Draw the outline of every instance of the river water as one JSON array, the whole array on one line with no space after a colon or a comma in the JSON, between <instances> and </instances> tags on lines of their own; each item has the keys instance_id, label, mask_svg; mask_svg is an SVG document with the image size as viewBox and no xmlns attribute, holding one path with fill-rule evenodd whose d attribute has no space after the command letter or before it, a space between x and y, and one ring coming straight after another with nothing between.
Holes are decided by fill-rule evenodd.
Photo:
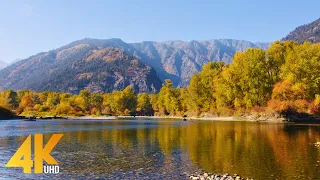
<instances>
[{"instance_id":1,"label":"river water","mask_svg":"<svg viewBox=\"0 0 320 180\"><path fill-rule=\"evenodd\" d=\"M199 121L186 122L173 120L139 119L127 119L125 120L40 120L33 122L28 122L20 120L0 121L0 179L67 179L71 178L80 179L88 178L93 179L186 179L188 174L206 172L224 174L224 173L235 174L255 179L320 179L320 148L315 146L314 142L320 142L320 125L243 122ZM59 162L60 174L23 174L22 168L4 168L7 162L29 134L44 134L45 144L54 133L60 133L65 134L50 154Z\"/></svg>"}]
</instances>

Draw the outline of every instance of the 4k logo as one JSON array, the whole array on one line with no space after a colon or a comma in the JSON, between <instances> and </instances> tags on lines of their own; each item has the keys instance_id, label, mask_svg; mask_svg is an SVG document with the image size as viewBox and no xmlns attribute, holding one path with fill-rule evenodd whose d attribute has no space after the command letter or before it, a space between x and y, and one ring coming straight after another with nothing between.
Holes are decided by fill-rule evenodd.
<instances>
[{"instance_id":1,"label":"4k logo","mask_svg":"<svg viewBox=\"0 0 320 180\"><path fill-rule=\"evenodd\" d=\"M22 145L18 148L17 152L13 155L6 165L6 167L22 167L24 173L31 173L31 168L34 167L34 173L43 173L43 160L47 162L49 164L58 165L58 163L50 154L50 153L59 141L63 135L64 134L53 134L47 144L43 148L43 135L41 134L35 134L34 137L34 160L35 161L31 160L31 135L29 135Z\"/></svg>"}]
</instances>

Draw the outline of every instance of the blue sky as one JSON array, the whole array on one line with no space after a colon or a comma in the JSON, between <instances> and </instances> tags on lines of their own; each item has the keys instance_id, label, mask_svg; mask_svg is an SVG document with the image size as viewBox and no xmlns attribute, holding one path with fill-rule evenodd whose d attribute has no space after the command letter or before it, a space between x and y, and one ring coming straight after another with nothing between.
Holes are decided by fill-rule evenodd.
<instances>
[{"instance_id":1,"label":"blue sky","mask_svg":"<svg viewBox=\"0 0 320 180\"><path fill-rule=\"evenodd\" d=\"M159 1L145 0L100 0L88 0L84 1L76 0L35 0L31 1L3 0L0 3L0 60L9 62L19 58L26 58L39 52L47 51L86 37L97 38L120 38L127 42L138 42L146 40L160 41L167 40L199 40L221 38L227 38L247 40L254 42L269 42L282 38L296 27L313 21L320 17L319 11L320 1L316 0L309 1L285 0L270 0L266 1L248 0L178 0L163 0Z\"/></svg>"}]
</instances>

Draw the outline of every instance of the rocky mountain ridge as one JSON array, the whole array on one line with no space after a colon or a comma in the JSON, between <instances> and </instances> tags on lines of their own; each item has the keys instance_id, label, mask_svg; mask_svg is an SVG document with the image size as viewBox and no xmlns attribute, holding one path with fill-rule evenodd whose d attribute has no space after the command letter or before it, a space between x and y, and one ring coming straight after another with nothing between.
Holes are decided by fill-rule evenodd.
<instances>
[{"instance_id":1,"label":"rocky mountain ridge","mask_svg":"<svg viewBox=\"0 0 320 180\"><path fill-rule=\"evenodd\" d=\"M88 44L80 44L71 47L54 50L45 53L41 53L24 60L18 62L0 71L0 85L2 89L12 89L16 90L23 89L28 89L36 91L44 91L48 90L61 92L76 93L83 89L87 89L93 92L110 92L116 90L121 90L130 85L135 92L157 92L161 86L161 81L158 77L155 70L151 66L147 65L135 57L128 54L120 49L111 47L101 48Z\"/></svg>"},{"instance_id":2,"label":"rocky mountain ridge","mask_svg":"<svg viewBox=\"0 0 320 180\"><path fill-rule=\"evenodd\" d=\"M197 41L166 41L162 42L146 41L139 43L127 43L119 39L94 39L86 38L84 39L75 41L54 50L47 52L43 52L17 62L0 71L0 88L5 89L29 89L38 91L49 90L76 93L82 88L89 89L94 92L108 92L120 89L127 85L133 86L136 92L154 92L159 90L161 83L164 79L171 79L175 86L184 86L188 84L192 75L200 71L203 65L211 61L222 61L229 64L235 52L239 51L243 51L248 48L260 48L265 49L270 45L267 43L252 43L248 41L225 39ZM137 61L137 63L131 64L121 60L128 56L133 62ZM117 69L115 65L117 63L121 69Z\"/></svg>"},{"instance_id":3,"label":"rocky mountain ridge","mask_svg":"<svg viewBox=\"0 0 320 180\"><path fill-rule=\"evenodd\" d=\"M308 41L312 43L316 43L320 42L320 18L308 24L302 25L298 27L287 35L287 36L282 39L283 40L291 40L296 41L300 43L302 43L306 41Z\"/></svg>"}]
</instances>

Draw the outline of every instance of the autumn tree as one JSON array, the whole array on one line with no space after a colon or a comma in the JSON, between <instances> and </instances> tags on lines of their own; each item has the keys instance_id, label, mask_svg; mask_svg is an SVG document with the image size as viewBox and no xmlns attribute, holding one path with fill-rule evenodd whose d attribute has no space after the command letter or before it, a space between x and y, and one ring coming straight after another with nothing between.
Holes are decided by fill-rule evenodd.
<instances>
[{"instance_id":1,"label":"autumn tree","mask_svg":"<svg viewBox=\"0 0 320 180\"><path fill-rule=\"evenodd\" d=\"M268 80L272 85L276 83L280 80L281 67L282 67L286 60L287 54L291 53L298 44L296 42L290 41L284 41L286 42L280 41L274 41L276 42L272 43L266 52L266 64L268 71L267 70L268 76Z\"/></svg>"},{"instance_id":2,"label":"autumn tree","mask_svg":"<svg viewBox=\"0 0 320 180\"><path fill-rule=\"evenodd\" d=\"M72 106L68 103L64 101L64 102L61 103L57 105L56 109L55 110L55 114L58 115L75 115L76 113L76 112Z\"/></svg>"},{"instance_id":3,"label":"autumn tree","mask_svg":"<svg viewBox=\"0 0 320 180\"><path fill-rule=\"evenodd\" d=\"M268 106L273 109L280 112L282 111L286 111L289 109L294 110L298 112L307 112L311 105L314 111L316 105L310 103L317 97L320 92L320 44L313 44L306 42L300 45L296 43L292 42L285 42L286 53L284 57L283 56L284 62L281 68L280 75L280 81L274 86L272 95L272 99L269 101Z\"/></svg>"},{"instance_id":4,"label":"autumn tree","mask_svg":"<svg viewBox=\"0 0 320 180\"><path fill-rule=\"evenodd\" d=\"M153 111L152 104L151 104L149 95L145 93L140 93L142 94L138 94L137 99L137 111L140 112L141 115L153 115Z\"/></svg>"},{"instance_id":5,"label":"autumn tree","mask_svg":"<svg viewBox=\"0 0 320 180\"><path fill-rule=\"evenodd\" d=\"M209 62L209 63L203 66L202 71L192 77L190 81L190 85L188 86L188 90L190 97L190 109L191 111L200 112L208 112L209 110L213 110L215 105L215 86L216 80L220 74L224 65L222 62Z\"/></svg>"},{"instance_id":6,"label":"autumn tree","mask_svg":"<svg viewBox=\"0 0 320 180\"><path fill-rule=\"evenodd\" d=\"M32 94L30 93L25 93L21 99L18 109L19 114L20 113L26 110L28 111L33 109L31 108L35 107L33 106L35 105L32 99Z\"/></svg>"},{"instance_id":7,"label":"autumn tree","mask_svg":"<svg viewBox=\"0 0 320 180\"><path fill-rule=\"evenodd\" d=\"M152 108L154 112L154 113L158 115L159 110L158 101L158 94L151 94L149 95L151 106L152 104Z\"/></svg>"},{"instance_id":8,"label":"autumn tree","mask_svg":"<svg viewBox=\"0 0 320 180\"><path fill-rule=\"evenodd\" d=\"M282 80L289 81L294 84L302 84L306 87L305 92L306 98L310 100L315 98L315 94L320 94L320 44L313 44L306 42L302 44L294 47L292 51L286 55L284 65L282 66L280 76Z\"/></svg>"},{"instance_id":9,"label":"autumn tree","mask_svg":"<svg viewBox=\"0 0 320 180\"><path fill-rule=\"evenodd\" d=\"M218 102L220 106L228 106L231 108L251 108L254 106L261 106L266 105L272 93L272 89L273 85L269 78L269 72L271 67L267 67L267 62L265 58L265 52L260 49L249 49L242 53L236 53L232 61L233 63L223 69L222 76L217 87L218 87L217 98L221 100Z\"/></svg>"},{"instance_id":10,"label":"autumn tree","mask_svg":"<svg viewBox=\"0 0 320 180\"><path fill-rule=\"evenodd\" d=\"M124 114L133 113L134 113L136 109L137 105L137 98L135 93L131 88L129 85L128 87L127 87L122 91L122 95L121 95L123 99L124 109L128 112L126 113Z\"/></svg>"},{"instance_id":11,"label":"autumn tree","mask_svg":"<svg viewBox=\"0 0 320 180\"><path fill-rule=\"evenodd\" d=\"M90 96L89 105L90 103L90 110L91 114L97 115L101 115L102 107L103 99L102 95L96 93L92 93Z\"/></svg>"},{"instance_id":12,"label":"autumn tree","mask_svg":"<svg viewBox=\"0 0 320 180\"><path fill-rule=\"evenodd\" d=\"M4 92L0 93L0 105L4 107L6 107L10 109L16 109L19 105L19 101L18 96L16 92L12 90L7 90Z\"/></svg>"},{"instance_id":13,"label":"autumn tree","mask_svg":"<svg viewBox=\"0 0 320 180\"><path fill-rule=\"evenodd\" d=\"M315 99L312 103L310 108L311 112L319 117L320 117L320 95L316 95Z\"/></svg>"},{"instance_id":14,"label":"autumn tree","mask_svg":"<svg viewBox=\"0 0 320 180\"><path fill-rule=\"evenodd\" d=\"M113 96L110 92L109 94L104 94L103 96L102 109L102 113L108 115L114 114L115 112L113 107L114 107L113 103L114 104Z\"/></svg>"},{"instance_id":15,"label":"autumn tree","mask_svg":"<svg viewBox=\"0 0 320 180\"><path fill-rule=\"evenodd\" d=\"M169 114L171 115L175 115L179 113L180 113L181 107L180 101L179 98L179 90L173 88L173 84L172 81L167 79L160 90L158 97L158 101L159 113L165 115Z\"/></svg>"},{"instance_id":16,"label":"autumn tree","mask_svg":"<svg viewBox=\"0 0 320 180\"><path fill-rule=\"evenodd\" d=\"M187 88L180 88L180 93L178 94L180 94L179 98L181 107L181 111L184 113L190 110L193 110L193 106L191 105L190 101L192 101L191 96L190 98L190 94Z\"/></svg>"},{"instance_id":17,"label":"autumn tree","mask_svg":"<svg viewBox=\"0 0 320 180\"><path fill-rule=\"evenodd\" d=\"M47 98L45 104L48 107L52 110L54 110L56 106L60 103L60 97L58 93L54 92L49 92L47 96Z\"/></svg>"},{"instance_id":18,"label":"autumn tree","mask_svg":"<svg viewBox=\"0 0 320 180\"><path fill-rule=\"evenodd\" d=\"M272 109L279 112L287 111L292 109L300 112L304 112L307 111L308 107L308 102L304 99L306 99L306 88L305 84L299 83L295 84L288 80L284 80L277 83L275 85L273 89L272 98L268 103L268 106Z\"/></svg>"}]
</instances>

